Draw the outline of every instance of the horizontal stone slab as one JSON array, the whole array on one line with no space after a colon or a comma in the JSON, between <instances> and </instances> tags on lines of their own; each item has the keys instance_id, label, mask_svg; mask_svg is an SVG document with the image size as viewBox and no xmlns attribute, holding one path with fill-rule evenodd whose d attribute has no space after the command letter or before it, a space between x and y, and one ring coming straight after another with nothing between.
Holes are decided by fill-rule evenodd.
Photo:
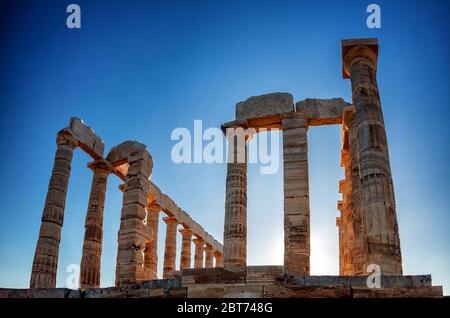
<instances>
[{"instance_id":1,"label":"horizontal stone slab","mask_svg":"<svg viewBox=\"0 0 450 318\"><path fill-rule=\"evenodd\" d=\"M228 271L223 268L202 268L200 269L188 269L182 271L182 286L188 286L194 284L200 284L215 283L213 284L222 283L245 283L245 276L239 273Z\"/></svg>"},{"instance_id":2,"label":"horizontal stone slab","mask_svg":"<svg viewBox=\"0 0 450 318\"><path fill-rule=\"evenodd\" d=\"M300 101L296 103L296 111L304 113L306 115L309 126L314 126L336 124L342 124L343 112L344 107L351 106L351 104L346 102L341 98L333 98L331 99L307 99Z\"/></svg>"},{"instance_id":3,"label":"horizontal stone slab","mask_svg":"<svg viewBox=\"0 0 450 318\"><path fill-rule=\"evenodd\" d=\"M91 127L86 126L80 118L72 117L70 120L68 128L73 135L78 139L79 145L82 149L95 159L99 159L103 157L104 153L104 144L100 137L96 135Z\"/></svg>"},{"instance_id":4,"label":"horizontal stone slab","mask_svg":"<svg viewBox=\"0 0 450 318\"><path fill-rule=\"evenodd\" d=\"M0 298L170 298L174 297L191 298L239 298L243 297L250 298L350 298L382 298L409 297L420 298L443 297L442 286L431 286L431 275L399 276L382 276L382 288L368 288L365 284L366 276L285 276L283 266L249 266L246 271L247 279L234 273L217 268L183 270L181 279L151 280L120 287L100 288L81 290L74 290L63 288L37 289L14 289L0 288ZM188 279L187 283L182 281Z\"/></svg>"},{"instance_id":5,"label":"horizontal stone slab","mask_svg":"<svg viewBox=\"0 0 450 318\"><path fill-rule=\"evenodd\" d=\"M283 113L290 112L294 110L293 98L291 94L287 93L270 93L262 95L251 97L246 100L242 102L237 103L236 108L236 120L241 121L248 120L254 118L259 118L274 115L279 115Z\"/></svg>"},{"instance_id":6,"label":"horizontal stone slab","mask_svg":"<svg viewBox=\"0 0 450 318\"><path fill-rule=\"evenodd\" d=\"M335 286L358 287L367 287L367 276L290 276L287 280L290 284L298 286ZM431 275L410 275L406 276L396 275L388 276L381 276L381 287L391 288L392 287L418 287L431 286Z\"/></svg>"}]
</instances>

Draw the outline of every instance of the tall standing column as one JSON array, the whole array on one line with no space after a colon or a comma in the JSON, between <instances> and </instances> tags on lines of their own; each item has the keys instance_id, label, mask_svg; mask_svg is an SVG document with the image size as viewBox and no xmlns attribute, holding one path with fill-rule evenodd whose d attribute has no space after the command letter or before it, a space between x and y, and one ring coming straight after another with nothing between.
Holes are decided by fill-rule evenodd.
<instances>
[{"instance_id":1,"label":"tall standing column","mask_svg":"<svg viewBox=\"0 0 450 318\"><path fill-rule=\"evenodd\" d=\"M376 78L378 43L377 39L342 40L343 68L345 78L350 78L352 87L352 97L355 110L355 126L357 137L357 144L359 155L360 180L362 195L361 207L367 256L367 264L378 264L383 274L402 274L402 263L394 194L388 151L387 141L381 105Z\"/></svg>"},{"instance_id":2,"label":"tall standing column","mask_svg":"<svg viewBox=\"0 0 450 318\"><path fill-rule=\"evenodd\" d=\"M217 250L214 254L215 260L215 265L214 267L218 268L223 267L223 257L222 253L221 253L218 251Z\"/></svg>"},{"instance_id":3,"label":"tall standing column","mask_svg":"<svg viewBox=\"0 0 450 318\"><path fill-rule=\"evenodd\" d=\"M121 214L121 220L118 238L118 248L116 270L116 286L120 287L125 285L134 284L145 279L144 256L145 246L150 234L145 224L146 210L148 203L148 194L150 183L148 179L151 173L153 164L150 154L146 150L136 151L131 153L128 161L130 165L127 172L124 189L123 202Z\"/></svg>"},{"instance_id":4,"label":"tall standing column","mask_svg":"<svg viewBox=\"0 0 450 318\"><path fill-rule=\"evenodd\" d=\"M206 244L205 249L205 267L208 268L212 268L213 266L214 258L213 254L214 250L212 246L208 244Z\"/></svg>"},{"instance_id":5,"label":"tall standing column","mask_svg":"<svg viewBox=\"0 0 450 318\"><path fill-rule=\"evenodd\" d=\"M185 229L180 229L179 231L182 235L182 245L181 249L180 266L180 270L188 269L191 268L191 252L192 238L193 232L188 228L183 228Z\"/></svg>"},{"instance_id":6,"label":"tall standing column","mask_svg":"<svg viewBox=\"0 0 450 318\"><path fill-rule=\"evenodd\" d=\"M310 219L308 165L307 123L304 114L300 112L287 113L282 115L283 143L284 170L284 265L286 272L292 275L309 275L310 271Z\"/></svg>"},{"instance_id":7,"label":"tall standing column","mask_svg":"<svg viewBox=\"0 0 450 318\"><path fill-rule=\"evenodd\" d=\"M147 227L153 234L152 239L148 241L145 248L144 259L144 265L148 273L148 279L153 280L157 279L157 274L158 256L157 252L158 236L159 216L161 209L159 205L153 203L148 206L147 212Z\"/></svg>"},{"instance_id":8,"label":"tall standing column","mask_svg":"<svg viewBox=\"0 0 450 318\"><path fill-rule=\"evenodd\" d=\"M176 237L178 221L175 217L166 217L162 220L167 224L165 244L164 262L163 267L163 278L167 279L172 271L176 269Z\"/></svg>"},{"instance_id":9,"label":"tall standing column","mask_svg":"<svg viewBox=\"0 0 450 318\"><path fill-rule=\"evenodd\" d=\"M88 206L85 223L85 231L80 271L80 288L84 289L91 288L98 288L100 284L101 255L102 251L103 225L103 220L106 188L108 175L114 170L110 163L103 159L88 163L88 167L93 171L93 176Z\"/></svg>"},{"instance_id":10,"label":"tall standing column","mask_svg":"<svg viewBox=\"0 0 450 318\"><path fill-rule=\"evenodd\" d=\"M195 245L194 267L195 268L203 268L204 256L204 247L205 241L201 238L197 238L193 240L193 241Z\"/></svg>"},{"instance_id":11,"label":"tall standing column","mask_svg":"<svg viewBox=\"0 0 450 318\"><path fill-rule=\"evenodd\" d=\"M59 250L59 246L61 237L61 230L63 223L67 191L71 168L71 163L74 149L78 144L78 140L65 130L61 130L57 136L57 147L52 174L49 183L47 195L41 221L41 225L33 262L30 283L30 288L55 288Z\"/></svg>"},{"instance_id":12,"label":"tall standing column","mask_svg":"<svg viewBox=\"0 0 450 318\"><path fill-rule=\"evenodd\" d=\"M367 253L365 247L365 241L363 229L361 207L361 187L359 173L359 154L357 146L357 137L354 118L354 109L352 106L351 109L344 109L344 122L348 131L349 148L350 154L351 176L351 208L353 216L353 233L354 237L353 252L353 267L355 275L366 275Z\"/></svg>"},{"instance_id":13,"label":"tall standing column","mask_svg":"<svg viewBox=\"0 0 450 318\"><path fill-rule=\"evenodd\" d=\"M247 174L246 151L246 144L245 135L235 135L227 136L229 146L228 151L226 190L225 212L224 231L224 265L225 269L237 272L245 272L247 263Z\"/></svg>"}]
</instances>

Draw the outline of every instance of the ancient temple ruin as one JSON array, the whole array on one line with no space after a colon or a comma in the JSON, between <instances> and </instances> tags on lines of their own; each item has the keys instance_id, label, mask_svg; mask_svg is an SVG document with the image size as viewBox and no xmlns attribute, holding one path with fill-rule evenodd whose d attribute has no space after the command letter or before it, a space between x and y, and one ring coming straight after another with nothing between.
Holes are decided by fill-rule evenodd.
<instances>
[{"instance_id":1,"label":"ancient temple ruin","mask_svg":"<svg viewBox=\"0 0 450 318\"><path fill-rule=\"evenodd\" d=\"M226 195L223 246L199 225L168 196L149 180L152 170L152 158L145 145L130 140L115 147L104 157L104 145L100 138L77 118L72 118L68 127L57 134L57 148L32 269L30 290L1 290L0 295L27 297L301 297L442 297L442 286L432 286L430 275L403 275L402 261L393 187L384 122L376 77L378 54L378 41L374 39L342 40L342 76L351 81L352 98L351 104L340 98L326 99L308 99L294 103L293 96L287 93L274 93L253 97L237 104L235 120L223 124L221 129L240 128L244 131L277 128L282 130L284 171L284 266L247 266L247 163L234 160L227 163ZM342 129L341 163L345 178L339 182L338 188L343 198L336 204L340 214L336 221L339 238L339 276L310 276L310 220L308 166L308 126L340 125ZM81 263L80 290L55 289L59 247L70 168L73 151L77 147L88 153L95 160L87 166L94 172L86 217L85 233ZM103 215L107 177L113 173L122 180L123 203L118 240L118 251L116 263L116 287L99 289ZM157 278L157 232L160 211L165 213L166 232L163 280ZM237 158L239 149L245 153L247 137L245 133L243 144L236 135L226 138L235 145L228 157ZM367 278L371 271L374 265L381 271L381 286L374 288L368 285ZM175 266L177 225L181 225L182 245L179 269ZM191 243L193 236L195 245L194 268L191 268Z\"/></svg>"},{"instance_id":2,"label":"ancient temple ruin","mask_svg":"<svg viewBox=\"0 0 450 318\"><path fill-rule=\"evenodd\" d=\"M183 225L179 231L183 237L180 270L190 268L191 260L191 241L193 237L196 245L195 256L195 268L204 267L203 256L206 251L206 268L213 267L214 257L216 266L222 266L222 245L209 234L170 198L149 180L153 166L152 158L144 145L134 141L127 141L112 148L106 157L103 157L104 145L101 139L78 118L71 118L69 125L57 134L57 147L53 170L50 180L31 275L30 288L55 288L61 230L63 225L65 202L74 149L78 147L95 159L87 166L93 171L93 175L85 225L85 231L80 271L80 288L99 288L100 280L103 228L103 218L107 181L109 174L114 174L125 182L119 187L123 194L123 202L118 240L118 250L116 264L116 286L133 284L141 281L157 279L157 234L160 211L167 215L162 219L167 225L165 244L163 277L168 278L175 270L177 225Z\"/></svg>"}]
</instances>

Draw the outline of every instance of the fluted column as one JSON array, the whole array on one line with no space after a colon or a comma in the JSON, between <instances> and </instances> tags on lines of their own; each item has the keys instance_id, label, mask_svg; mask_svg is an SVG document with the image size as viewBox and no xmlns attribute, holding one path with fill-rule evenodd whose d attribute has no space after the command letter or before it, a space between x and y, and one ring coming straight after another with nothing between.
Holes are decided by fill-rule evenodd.
<instances>
[{"instance_id":1,"label":"fluted column","mask_svg":"<svg viewBox=\"0 0 450 318\"><path fill-rule=\"evenodd\" d=\"M175 217L166 217L162 219L167 225L166 231L165 246L164 260L163 269L163 278L168 278L171 272L176 269L176 237L178 221Z\"/></svg>"},{"instance_id":2,"label":"fluted column","mask_svg":"<svg viewBox=\"0 0 450 318\"><path fill-rule=\"evenodd\" d=\"M194 267L195 268L202 268L205 266L203 265L204 259L204 247L205 241L201 238L197 238L193 240L193 241L195 245Z\"/></svg>"},{"instance_id":3,"label":"fluted column","mask_svg":"<svg viewBox=\"0 0 450 318\"><path fill-rule=\"evenodd\" d=\"M193 232L188 228L184 228L179 230L179 231L182 235L182 245L181 249L180 266L180 270L182 270L191 268L191 252L192 238Z\"/></svg>"},{"instance_id":4,"label":"fluted column","mask_svg":"<svg viewBox=\"0 0 450 318\"><path fill-rule=\"evenodd\" d=\"M213 266L214 258L213 254L214 250L212 246L208 244L206 244L205 247L205 268L212 268Z\"/></svg>"},{"instance_id":5,"label":"fluted column","mask_svg":"<svg viewBox=\"0 0 450 318\"><path fill-rule=\"evenodd\" d=\"M145 225L146 209L148 202L147 194L150 186L149 177L151 173L153 165L151 155L145 150L137 152L133 152L128 159L130 165L126 176L121 215L121 220L118 238L118 248L116 270L116 286L122 286L136 283L145 279L144 254L146 242L152 234Z\"/></svg>"},{"instance_id":6,"label":"fluted column","mask_svg":"<svg viewBox=\"0 0 450 318\"><path fill-rule=\"evenodd\" d=\"M157 252L158 236L159 216L161 209L159 205L153 203L148 206L147 212L147 227L153 234L152 239L146 242L144 257L144 265L146 269L147 273L147 278L151 280L157 279L157 270L158 256Z\"/></svg>"},{"instance_id":7,"label":"fluted column","mask_svg":"<svg viewBox=\"0 0 450 318\"><path fill-rule=\"evenodd\" d=\"M67 130L61 130L57 136L57 147L52 174L49 183L47 195L41 221L39 236L37 243L32 267L32 271L30 281L30 288L56 288L56 279L61 231L63 223L67 191L71 168L71 164L74 148L78 146L78 142Z\"/></svg>"},{"instance_id":8,"label":"fluted column","mask_svg":"<svg viewBox=\"0 0 450 318\"><path fill-rule=\"evenodd\" d=\"M103 226L103 220L106 188L108 175L114 170L110 163L103 159L88 163L88 167L93 171L93 176L88 206L85 223L85 230L83 248L80 269L80 288L84 289L91 288L98 288L100 284L101 256L102 252Z\"/></svg>"},{"instance_id":9,"label":"fluted column","mask_svg":"<svg viewBox=\"0 0 450 318\"><path fill-rule=\"evenodd\" d=\"M213 266L218 268L223 267L223 257L222 253L221 253L218 251L217 250L214 254L215 260L215 266Z\"/></svg>"},{"instance_id":10,"label":"fluted column","mask_svg":"<svg viewBox=\"0 0 450 318\"><path fill-rule=\"evenodd\" d=\"M359 154L359 166L362 197L361 205L367 256L367 264L376 264L380 266L382 274L402 274L402 263L394 194L388 151L387 141L376 76L378 45L377 39L360 39L342 41L344 77L351 79L353 105L355 109L355 126L357 137L357 146Z\"/></svg>"},{"instance_id":11,"label":"fluted column","mask_svg":"<svg viewBox=\"0 0 450 318\"><path fill-rule=\"evenodd\" d=\"M304 114L300 112L282 114L283 144L284 168L284 265L286 272L292 275L309 275L310 271L310 223L309 190L308 163L307 123Z\"/></svg>"},{"instance_id":12,"label":"fluted column","mask_svg":"<svg viewBox=\"0 0 450 318\"><path fill-rule=\"evenodd\" d=\"M238 272L245 272L247 263L247 173L246 150L246 141L243 136L239 136L233 137L227 136L229 146L228 151L226 190L225 212L224 231L224 265L225 269Z\"/></svg>"},{"instance_id":13,"label":"fluted column","mask_svg":"<svg viewBox=\"0 0 450 318\"><path fill-rule=\"evenodd\" d=\"M344 143L343 148L341 151L341 165L345 170L345 179L339 181L339 192L342 193L342 199L338 203L338 209L341 213L341 221L340 232L342 232L343 238L343 261L340 268L341 275L354 275L354 244L353 221L353 214L351 202L352 200L352 182L351 171L350 154L348 148L348 135L344 126L343 137Z\"/></svg>"},{"instance_id":14,"label":"fluted column","mask_svg":"<svg viewBox=\"0 0 450 318\"><path fill-rule=\"evenodd\" d=\"M353 269L355 275L366 275L366 269L367 259L364 234L363 230L361 206L361 187L359 173L359 154L357 146L357 137L354 118L354 110L352 106L352 109L344 110L344 122L348 131L348 139L350 155L351 175L351 203L353 231Z\"/></svg>"}]
</instances>

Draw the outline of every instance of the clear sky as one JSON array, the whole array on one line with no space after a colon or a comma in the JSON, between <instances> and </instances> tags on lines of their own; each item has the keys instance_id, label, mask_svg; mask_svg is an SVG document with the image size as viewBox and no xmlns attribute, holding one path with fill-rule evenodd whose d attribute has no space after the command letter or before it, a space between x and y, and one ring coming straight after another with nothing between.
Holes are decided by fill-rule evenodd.
<instances>
[{"instance_id":1,"label":"clear sky","mask_svg":"<svg viewBox=\"0 0 450 318\"><path fill-rule=\"evenodd\" d=\"M124 140L137 140L146 144L154 160L152 180L215 237L222 242L226 169L224 164L174 164L171 160L171 131L179 126L193 130L194 119L202 119L204 127L215 127L234 118L235 103L251 96L278 91L293 93L294 99L342 97L351 102L350 81L342 79L340 40L345 38L378 37L380 44L378 79L389 145L405 274L432 274L434 285L443 285L445 294L450 294L449 212L450 200L449 142L450 124L449 1L373 1L381 6L381 29L367 29L366 22L368 1L77 1L81 10L81 30L69 30L65 26L67 1L2 1L0 12L0 132L2 179L0 199L0 287L27 287L48 183L53 163L56 131L66 126L71 116L81 117L104 139L107 150ZM312 274L338 274L337 210L338 182L344 175L340 165L340 127L324 126L309 129L310 192L311 196ZM248 176L248 264L283 264L283 186L282 169L276 175L260 175L258 165L250 165ZM92 174L85 164L91 159L78 149L74 156L62 234L57 285L65 287L67 265L80 263L87 204ZM113 286L121 203L118 177L109 178L105 211L101 285ZM164 226L160 223L159 254L162 262Z\"/></svg>"}]
</instances>

